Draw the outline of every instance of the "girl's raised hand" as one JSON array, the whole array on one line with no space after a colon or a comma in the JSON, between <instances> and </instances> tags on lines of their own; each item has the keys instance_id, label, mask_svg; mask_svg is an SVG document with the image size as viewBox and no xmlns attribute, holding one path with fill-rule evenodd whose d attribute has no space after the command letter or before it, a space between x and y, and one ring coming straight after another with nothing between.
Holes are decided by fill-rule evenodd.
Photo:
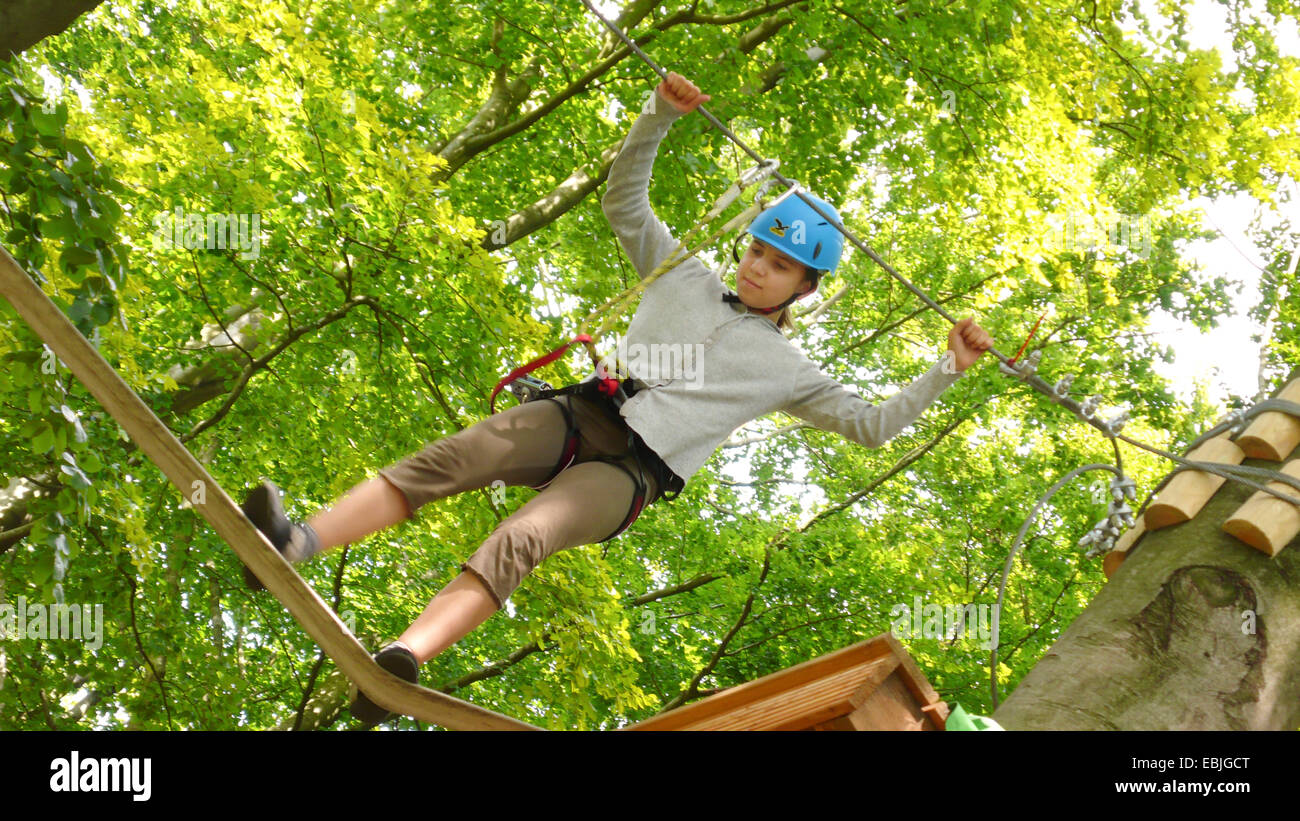
<instances>
[{"instance_id":1,"label":"girl's raised hand","mask_svg":"<svg viewBox=\"0 0 1300 821\"><path fill-rule=\"evenodd\" d=\"M698 87L682 76L674 72L669 72L668 77L658 87L659 94L676 109L683 113L689 113L703 103L711 100L711 95L702 94Z\"/></svg>"},{"instance_id":2,"label":"girl's raised hand","mask_svg":"<svg viewBox=\"0 0 1300 821\"><path fill-rule=\"evenodd\" d=\"M954 351L956 361L955 365L959 371L964 371L987 350L993 346L993 339L987 332L974 322L973 317L966 317L955 324L951 330L949 337L949 349Z\"/></svg>"}]
</instances>

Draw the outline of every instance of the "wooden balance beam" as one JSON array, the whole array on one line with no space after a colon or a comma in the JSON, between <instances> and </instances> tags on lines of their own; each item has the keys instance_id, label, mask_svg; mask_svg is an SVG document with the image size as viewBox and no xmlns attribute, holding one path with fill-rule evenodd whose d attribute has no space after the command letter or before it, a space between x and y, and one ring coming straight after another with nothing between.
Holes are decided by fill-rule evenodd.
<instances>
[{"instance_id":1,"label":"wooden balance beam","mask_svg":"<svg viewBox=\"0 0 1300 821\"><path fill-rule=\"evenodd\" d=\"M192 505L286 608L351 681L357 684L375 703L391 711L455 730L538 730L543 729L400 679L379 666L346 626L256 528L205 469L112 368L4 248L0 246L0 292L26 321L185 497L200 481L205 491L205 503Z\"/></svg>"}]
</instances>

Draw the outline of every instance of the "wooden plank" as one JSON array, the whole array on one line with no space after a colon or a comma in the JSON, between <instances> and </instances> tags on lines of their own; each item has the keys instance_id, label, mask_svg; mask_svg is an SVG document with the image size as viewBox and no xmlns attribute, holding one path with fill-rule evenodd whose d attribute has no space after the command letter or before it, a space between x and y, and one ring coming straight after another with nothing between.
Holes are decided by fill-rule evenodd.
<instances>
[{"instance_id":1,"label":"wooden plank","mask_svg":"<svg viewBox=\"0 0 1300 821\"><path fill-rule=\"evenodd\" d=\"M871 729L866 723L863 717L856 712L847 714L815 726L811 729L818 731L863 731Z\"/></svg>"},{"instance_id":2,"label":"wooden plank","mask_svg":"<svg viewBox=\"0 0 1300 821\"><path fill-rule=\"evenodd\" d=\"M724 713L709 716L678 728L693 730L747 730L780 731L800 730L851 713L867 700L874 689L898 668L898 659L886 656L863 665L858 665L803 684L789 691L775 693L753 703L740 706Z\"/></svg>"},{"instance_id":3,"label":"wooden plank","mask_svg":"<svg viewBox=\"0 0 1300 821\"><path fill-rule=\"evenodd\" d=\"M382 707L451 729L476 730L536 730L540 728L405 681L380 668L338 617L250 522L206 470L108 364L4 248L0 246L0 292L35 331L186 498L194 491L196 482L203 482L205 502L193 506L352 681Z\"/></svg>"},{"instance_id":4,"label":"wooden plank","mask_svg":"<svg viewBox=\"0 0 1300 821\"><path fill-rule=\"evenodd\" d=\"M940 729L944 729L948 710L946 703L940 699L938 694L902 644L889 632L880 637L890 646L892 652L900 659L900 672L904 677L903 681L920 707Z\"/></svg>"},{"instance_id":5,"label":"wooden plank","mask_svg":"<svg viewBox=\"0 0 1300 821\"><path fill-rule=\"evenodd\" d=\"M1103 568L1105 575L1109 579L1126 558L1131 548L1137 544L1146 531L1145 516L1125 532L1116 543L1114 547L1103 559Z\"/></svg>"}]
</instances>

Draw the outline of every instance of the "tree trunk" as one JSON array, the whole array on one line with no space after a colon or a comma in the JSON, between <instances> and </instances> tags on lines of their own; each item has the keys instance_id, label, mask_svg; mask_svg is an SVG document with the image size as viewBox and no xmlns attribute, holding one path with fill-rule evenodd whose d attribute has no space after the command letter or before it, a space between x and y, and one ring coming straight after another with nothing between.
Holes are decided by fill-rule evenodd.
<instances>
[{"instance_id":1,"label":"tree trunk","mask_svg":"<svg viewBox=\"0 0 1300 821\"><path fill-rule=\"evenodd\" d=\"M0 0L0 60L8 59L13 54L18 54L45 38L61 33L83 14L97 7L103 0Z\"/></svg>"},{"instance_id":2,"label":"tree trunk","mask_svg":"<svg viewBox=\"0 0 1300 821\"><path fill-rule=\"evenodd\" d=\"M1053 729L1201 730L1296 729L1300 726L1300 548L1294 543L1273 559L1222 531L1222 525L1255 491L1229 479L1191 521L1149 532L1133 549L1106 586L992 716L1007 730ZM1247 458L1244 464L1279 471L1282 463ZM1298 367L1283 384L1300 376ZM1300 456L1300 447L1288 457Z\"/></svg>"}]
</instances>

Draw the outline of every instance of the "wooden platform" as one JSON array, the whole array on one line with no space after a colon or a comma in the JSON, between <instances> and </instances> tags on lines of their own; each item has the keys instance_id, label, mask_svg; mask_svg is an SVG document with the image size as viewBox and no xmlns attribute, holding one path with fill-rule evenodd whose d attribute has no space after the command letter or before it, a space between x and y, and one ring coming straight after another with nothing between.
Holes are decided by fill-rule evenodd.
<instances>
[{"instance_id":1,"label":"wooden platform","mask_svg":"<svg viewBox=\"0 0 1300 821\"><path fill-rule=\"evenodd\" d=\"M949 710L902 646L893 636L887 633L726 690L699 701L623 728L629 730L943 730Z\"/></svg>"}]
</instances>

